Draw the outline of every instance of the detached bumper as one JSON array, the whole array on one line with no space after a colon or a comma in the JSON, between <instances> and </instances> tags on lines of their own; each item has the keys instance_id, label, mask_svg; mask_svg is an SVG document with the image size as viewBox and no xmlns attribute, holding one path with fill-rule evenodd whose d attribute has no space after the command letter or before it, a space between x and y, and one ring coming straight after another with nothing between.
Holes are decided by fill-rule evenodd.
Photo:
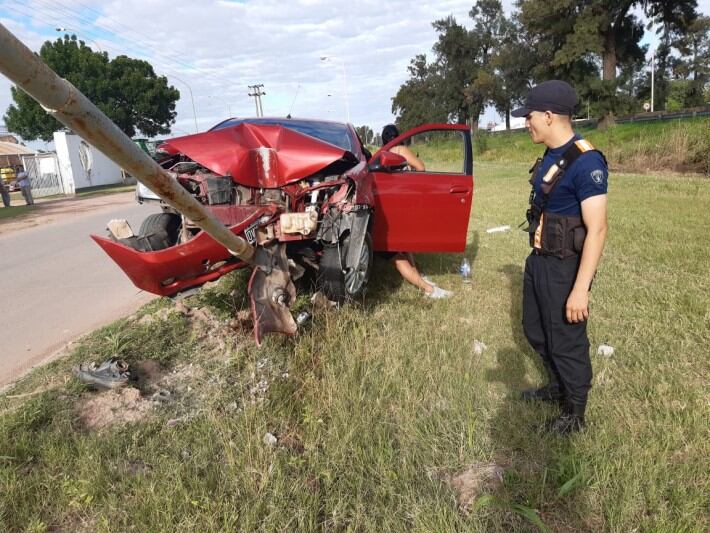
<instances>
[{"instance_id":1,"label":"detached bumper","mask_svg":"<svg viewBox=\"0 0 710 533\"><path fill-rule=\"evenodd\" d=\"M141 252L107 238L91 235L92 239L112 258L138 288L162 296L171 296L182 291L217 279L230 271L247 266L247 264L231 255L228 250L203 231L188 242L155 252ZM275 210L273 206L254 207L254 211L239 223L229 227L233 233L243 235L245 230L263 216L274 216Z\"/></svg>"}]
</instances>

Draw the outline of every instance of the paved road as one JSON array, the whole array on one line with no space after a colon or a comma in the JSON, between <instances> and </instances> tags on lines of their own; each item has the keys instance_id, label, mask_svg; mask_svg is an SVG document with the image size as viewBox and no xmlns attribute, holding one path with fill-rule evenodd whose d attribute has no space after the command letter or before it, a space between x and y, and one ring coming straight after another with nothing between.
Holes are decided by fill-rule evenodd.
<instances>
[{"instance_id":1,"label":"paved road","mask_svg":"<svg viewBox=\"0 0 710 533\"><path fill-rule=\"evenodd\" d=\"M105 235L105 223L112 218L126 218L136 232L145 216L160 209L143 205L137 205L130 195L117 195L116 202L88 212L78 209L50 223L0 235L0 360L0 385L6 384L46 358L74 338L132 312L151 299L152 295L136 289L125 275L89 237L91 233Z\"/></svg>"}]
</instances>

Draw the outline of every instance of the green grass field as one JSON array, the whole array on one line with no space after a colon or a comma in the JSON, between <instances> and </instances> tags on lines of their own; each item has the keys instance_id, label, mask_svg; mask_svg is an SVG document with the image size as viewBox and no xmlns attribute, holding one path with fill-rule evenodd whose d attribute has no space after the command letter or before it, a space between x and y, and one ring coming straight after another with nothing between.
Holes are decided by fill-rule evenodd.
<instances>
[{"instance_id":1,"label":"green grass field","mask_svg":"<svg viewBox=\"0 0 710 533\"><path fill-rule=\"evenodd\" d=\"M398 278L389 264L378 263L365 305L320 314L295 340L272 336L258 350L244 326L227 336L224 323L246 307L246 272L231 275L193 299L190 306L205 305L218 319L207 329L178 314L164 315L174 304L168 300L156 301L138 314L156 316L152 323L123 319L77 343L70 356L40 368L0 399L0 531L150 531L319 530L508 532L513 531L707 531L710 525L707 501L709 443L710 249L706 233L710 223L710 183L706 178L663 175L612 174L610 181L610 225L608 246L592 292L590 334L593 350L604 341L617 350L611 358L592 355L595 374L586 432L565 441L539 432L540 422L554 413L550 408L523 404L517 398L518 390L541 382L540 365L524 340L520 324L522 265L529 248L521 231L487 234L486 227L522 222L528 194L527 164L476 163L476 187L467 253L473 264L473 285L463 287L456 272L462 255L418 256L421 268L442 286L457 292L450 301L430 301ZM115 353L134 365L149 359L159 364L171 399L149 409L142 420L89 430L81 411L98 397L111 398L113 393L91 393L70 376L69 368L80 361L103 359ZM454 492L441 479L481 460L505 467L503 485L465 517L457 511ZM130 406L116 404L113 416L128 418ZM276 447L262 442L267 431L279 437ZM487 349L477 356L473 340L485 342ZM140 383L147 396L151 385Z\"/></svg>"},{"instance_id":2,"label":"green grass field","mask_svg":"<svg viewBox=\"0 0 710 533\"><path fill-rule=\"evenodd\" d=\"M576 130L596 147L604 152L613 170L620 170L642 172L651 172L656 170L690 172L710 175L710 116L691 119L619 124L604 130L589 126L580 127ZM490 134L483 132L474 135L474 151L482 161L527 163L535 160L541 150L530 142L529 135L524 131Z\"/></svg>"}]
</instances>

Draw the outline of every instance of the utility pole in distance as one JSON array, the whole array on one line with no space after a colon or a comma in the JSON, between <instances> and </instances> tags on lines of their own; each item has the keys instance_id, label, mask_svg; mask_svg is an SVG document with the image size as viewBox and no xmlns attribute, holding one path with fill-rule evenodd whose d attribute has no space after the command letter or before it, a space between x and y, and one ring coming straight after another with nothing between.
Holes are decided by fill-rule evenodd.
<instances>
[{"instance_id":1,"label":"utility pole in distance","mask_svg":"<svg viewBox=\"0 0 710 533\"><path fill-rule=\"evenodd\" d=\"M261 98L262 95L267 95L262 90L264 86L263 84L257 84L253 85L249 85L248 87L252 92L248 93L250 97L254 97L255 100L256 114L257 117L263 117L263 110Z\"/></svg>"}]
</instances>

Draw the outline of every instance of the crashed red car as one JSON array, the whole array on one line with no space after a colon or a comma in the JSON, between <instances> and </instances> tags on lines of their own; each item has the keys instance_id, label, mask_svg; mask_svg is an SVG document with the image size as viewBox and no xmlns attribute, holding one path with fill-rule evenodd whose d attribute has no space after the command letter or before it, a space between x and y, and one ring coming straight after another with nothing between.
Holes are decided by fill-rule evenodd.
<instances>
[{"instance_id":1,"label":"crashed red car","mask_svg":"<svg viewBox=\"0 0 710 533\"><path fill-rule=\"evenodd\" d=\"M288 309L296 294L291 278L301 276L307 268L315 272L318 288L336 302L361 298L370 277L373 251L462 252L465 247L473 190L471 135L466 125L434 124L411 129L372 155L365 148L351 125L327 121L281 118L228 119L207 132L168 140L160 148L163 168L232 231L257 246L249 287L257 342L270 330L293 335L297 327ZM163 212L146 218L138 234L116 232L108 238L91 236L122 269L138 288L167 297L212 280L246 264L172 208L163 203ZM418 152L428 169L421 172L408 170L405 159L387 149L403 142Z\"/></svg>"}]
</instances>

